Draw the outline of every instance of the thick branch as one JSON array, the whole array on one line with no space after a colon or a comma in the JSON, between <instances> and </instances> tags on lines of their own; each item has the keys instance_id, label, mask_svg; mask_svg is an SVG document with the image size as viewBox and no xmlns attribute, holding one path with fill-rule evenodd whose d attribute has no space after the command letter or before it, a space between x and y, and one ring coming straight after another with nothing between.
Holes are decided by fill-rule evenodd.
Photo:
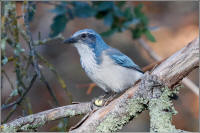
<instances>
[{"instance_id":1,"label":"thick branch","mask_svg":"<svg viewBox=\"0 0 200 133\"><path fill-rule=\"evenodd\" d=\"M149 106L148 106L150 118L150 132L165 132L182 133L187 133L187 131L179 130L181 129L176 129L174 125L172 125L172 116L176 114L177 114L177 112L174 107L173 104L172 99L169 97L172 96L175 94L177 94L180 87L181 86L177 87L172 92L168 87L164 87L160 89L163 91L162 95L158 98L153 98L149 100Z\"/></svg>"},{"instance_id":2,"label":"thick branch","mask_svg":"<svg viewBox=\"0 0 200 133\"><path fill-rule=\"evenodd\" d=\"M171 121L172 119L172 115L177 113L175 109L174 108L171 98L169 96L173 95L172 94L172 91L168 90L170 89L166 87L167 88L161 88L165 90L159 98L154 98L149 101L149 106L150 124L150 132L177 132L182 131L177 129L176 129L174 125L172 125Z\"/></svg>"},{"instance_id":3,"label":"thick branch","mask_svg":"<svg viewBox=\"0 0 200 133\"><path fill-rule=\"evenodd\" d=\"M185 47L177 52L162 63L151 73L154 74L158 76L164 80L168 86L172 86L174 85L181 80L191 72L191 71L199 66L199 39L196 39L191 42Z\"/></svg>"},{"instance_id":4,"label":"thick branch","mask_svg":"<svg viewBox=\"0 0 200 133\"><path fill-rule=\"evenodd\" d=\"M151 57L155 60L158 61L160 61L162 58L152 50L152 49L144 40L140 38L138 41L141 45L146 51L149 55ZM186 77L182 80L182 84L189 88L193 92L198 96L199 96L199 87L188 78Z\"/></svg>"},{"instance_id":5,"label":"thick branch","mask_svg":"<svg viewBox=\"0 0 200 133\"><path fill-rule=\"evenodd\" d=\"M88 102L89 103L84 103L69 105L56 108L45 111L35 114L20 118L13 121L7 124L1 125L1 131L6 132L26 131L27 131L31 129L35 129L38 127L42 126L48 122L49 121L50 121L66 117L77 116L75 115L85 114L91 111L90 108L91 110L90 105L92 105Z\"/></svg>"},{"instance_id":6,"label":"thick branch","mask_svg":"<svg viewBox=\"0 0 200 133\"><path fill-rule=\"evenodd\" d=\"M72 131L73 132L105 132L116 131L122 128L123 125L127 123L132 118L136 116L138 112L140 112L145 109L142 105L146 102L144 101L139 101L132 99L139 85L138 84L128 90L122 95L118 98L114 100L109 104L103 108L100 109L91 115L79 128ZM159 78L163 79L167 86L171 87L179 82L184 77L195 68L199 66L199 39L196 39L190 43L185 47L167 59L153 70L152 74L159 76Z\"/></svg>"}]
</instances>

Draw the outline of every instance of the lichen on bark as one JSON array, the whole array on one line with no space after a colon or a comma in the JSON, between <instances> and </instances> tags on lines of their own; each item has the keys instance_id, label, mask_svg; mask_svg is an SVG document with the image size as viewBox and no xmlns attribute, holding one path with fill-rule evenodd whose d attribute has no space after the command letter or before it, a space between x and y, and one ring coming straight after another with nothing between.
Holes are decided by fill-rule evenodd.
<instances>
[{"instance_id":1,"label":"lichen on bark","mask_svg":"<svg viewBox=\"0 0 200 133\"><path fill-rule=\"evenodd\" d=\"M146 102L148 101L142 98L137 98L135 99L130 99L126 101L125 105L127 106L123 105L119 108L124 108L123 114L111 114L106 117L98 126L96 129L96 132L114 132L119 130L133 118L137 117L138 113L139 114L145 109L144 104L148 103Z\"/></svg>"},{"instance_id":2,"label":"lichen on bark","mask_svg":"<svg viewBox=\"0 0 200 133\"><path fill-rule=\"evenodd\" d=\"M172 115L178 114L174 107L172 101L172 99L170 98L174 93L177 94L180 87L175 87L177 88L172 91L167 87L164 87L163 89L162 87L163 92L161 96L158 98L154 98L149 101L149 105L150 123L150 131L153 132L180 132L181 130L176 129L174 125L173 126L171 122L172 120Z\"/></svg>"}]
</instances>

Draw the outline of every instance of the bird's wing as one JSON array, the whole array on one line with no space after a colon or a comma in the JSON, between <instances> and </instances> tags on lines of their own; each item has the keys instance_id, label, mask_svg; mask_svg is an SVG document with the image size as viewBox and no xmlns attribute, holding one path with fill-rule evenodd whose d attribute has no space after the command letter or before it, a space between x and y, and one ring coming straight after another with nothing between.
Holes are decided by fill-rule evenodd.
<instances>
[{"instance_id":1,"label":"bird's wing","mask_svg":"<svg viewBox=\"0 0 200 133\"><path fill-rule=\"evenodd\" d=\"M134 69L142 73L143 73L143 72L138 65L135 64L129 57L122 53L118 50L113 48L109 48L111 49L108 49L106 53L107 53L108 56L113 59L115 63L119 65L127 68Z\"/></svg>"}]
</instances>

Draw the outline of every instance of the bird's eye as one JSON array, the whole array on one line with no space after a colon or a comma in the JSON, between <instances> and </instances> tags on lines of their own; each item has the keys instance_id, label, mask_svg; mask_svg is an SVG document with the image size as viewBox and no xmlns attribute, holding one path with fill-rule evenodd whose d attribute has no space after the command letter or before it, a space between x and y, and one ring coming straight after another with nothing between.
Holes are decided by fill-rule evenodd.
<instances>
[{"instance_id":1,"label":"bird's eye","mask_svg":"<svg viewBox=\"0 0 200 133\"><path fill-rule=\"evenodd\" d=\"M82 38L86 38L87 35L86 34L82 34L81 37Z\"/></svg>"}]
</instances>

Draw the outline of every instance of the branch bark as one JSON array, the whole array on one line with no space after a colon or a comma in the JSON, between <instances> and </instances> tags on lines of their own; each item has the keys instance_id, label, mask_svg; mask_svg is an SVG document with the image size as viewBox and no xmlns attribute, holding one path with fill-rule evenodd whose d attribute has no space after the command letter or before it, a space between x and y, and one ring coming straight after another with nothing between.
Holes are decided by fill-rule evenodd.
<instances>
[{"instance_id":1,"label":"branch bark","mask_svg":"<svg viewBox=\"0 0 200 133\"><path fill-rule=\"evenodd\" d=\"M76 104L69 105L56 108L45 111L35 114L20 118L13 121L7 124L1 125L1 131L4 132L9 132L24 131L28 131L44 125L45 124L49 121L50 121L66 117L70 117L82 114L85 114L91 111L90 108L91 103L89 101L88 103L84 103Z\"/></svg>"},{"instance_id":2,"label":"branch bark","mask_svg":"<svg viewBox=\"0 0 200 133\"><path fill-rule=\"evenodd\" d=\"M159 55L155 53L151 47L142 39L140 38L138 41L141 45L147 52L150 56L150 58L151 56L154 60L159 61L162 59ZM181 81L183 84L184 85L194 92L198 97L199 95L199 87L188 78L186 77Z\"/></svg>"},{"instance_id":3,"label":"branch bark","mask_svg":"<svg viewBox=\"0 0 200 133\"><path fill-rule=\"evenodd\" d=\"M147 100L140 98L134 99L137 93L134 93L139 89L139 84L136 84L135 86L129 89L123 94L119 97L108 104L107 106L103 107L96 111L92 113L89 117L80 127L70 132L105 132L116 131L122 128L124 124L128 123L132 118L137 116L141 112L146 109L145 105L147 102ZM172 87L182 80L186 76L194 69L199 66L199 39L196 39L190 43L185 47L167 59L158 66L152 71L152 74L156 75L165 82L168 87ZM16 131L33 129L43 125L48 121L50 121L61 118L73 116L90 112L90 103L79 103L81 104L70 105L52 109L39 113L17 119L12 122L5 124L1 126L1 130L7 132L11 132Z\"/></svg>"},{"instance_id":4,"label":"branch bark","mask_svg":"<svg viewBox=\"0 0 200 133\"><path fill-rule=\"evenodd\" d=\"M170 91L170 89L166 87L161 89L164 91L160 97L158 98L153 98L149 100L149 107L148 105L150 120L150 132L174 132L172 133L187 132L179 129L176 129L174 125L172 125L172 116L176 114L177 114L177 112L174 107L173 104L172 99L169 97L177 93L180 87L175 87L177 88L172 91Z\"/></svg>"}]
</instances>

